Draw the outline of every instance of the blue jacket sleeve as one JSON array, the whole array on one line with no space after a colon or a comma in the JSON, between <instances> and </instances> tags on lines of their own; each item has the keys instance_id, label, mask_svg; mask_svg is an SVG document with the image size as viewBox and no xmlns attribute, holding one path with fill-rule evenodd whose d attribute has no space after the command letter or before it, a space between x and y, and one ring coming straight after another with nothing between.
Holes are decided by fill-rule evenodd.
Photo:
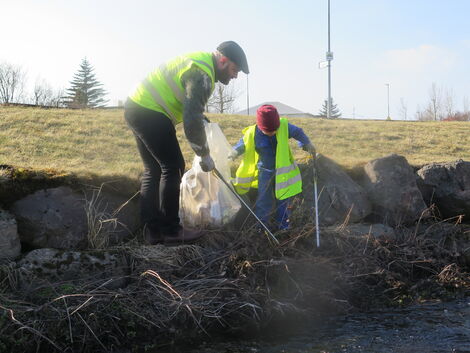
<instances>
[{"instance_id":1,"label":"blue jacket sleeve","mask_svg":"<svg viewBox=\"0 0 470 353\"><path fill-rule=\"evenodd\" d=\"M233 148L237 151L237 155L240 155L244 153L245 151L245 147L244 143L243 138L240 138L240 139L237 143Z\"/></svg>"},{"instance_id":2,"label":"blue jacket sleeve","mask_svg":"<svg viewBox=\"0 0 470 353\"><path fill-rule=\"evenodd\" d=\"M298 142L299 147L302 147L311 143L309 139L302 129L294 125L289 123L288 126L289 138L293 138L297 140Z\"/></svg>"}]
</instances>

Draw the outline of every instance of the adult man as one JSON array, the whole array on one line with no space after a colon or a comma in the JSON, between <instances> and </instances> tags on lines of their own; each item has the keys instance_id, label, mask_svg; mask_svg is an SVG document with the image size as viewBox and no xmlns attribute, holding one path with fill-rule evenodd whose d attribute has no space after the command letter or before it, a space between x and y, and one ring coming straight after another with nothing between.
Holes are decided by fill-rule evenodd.
<instances>
[{"instance_id":1,"label":"adult man","mask_svg":"<svg viewBox=\"0 0 470 353\"><path fill-rule=\"evenodd\" d=\"M162 243L181 243L193 241L201 236L200 232L182 228L179 223L179 192L181 178L184 172L184 160L177 140L174 125L183 122L186 137L195 153L202 158L201 165L202 169L207 172L214 169L214 163L210 155L203 124L205 106L217 81L226 85L242 71L248 75L249 71L245 54L241 47L232 40L220 44L215 52L196 52L180 56L166 63L155 70L142 82L128 99L125 106L125 119L135 135L138 149L144 164L144 171L141 182L141 216L146 241L151 244Z\"/></svg>"}]
</instances>

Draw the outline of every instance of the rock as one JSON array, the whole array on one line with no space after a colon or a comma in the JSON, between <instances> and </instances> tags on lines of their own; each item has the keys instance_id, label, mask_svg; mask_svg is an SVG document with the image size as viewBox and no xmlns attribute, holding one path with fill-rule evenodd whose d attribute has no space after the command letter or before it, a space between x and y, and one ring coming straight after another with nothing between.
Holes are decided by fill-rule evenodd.
<instances>
[{"instance_id":1,"label":"rock","mask_svg":"<svg viewBox=\"0 0 470 353\"><path fill-rule=\"evenodd\" d=\"M322 225L329 225L337 223L343 223L346 219L350 222L358 222L365 218L371 211L371 206L365 192L340 166L330 159L320 154L316 162L316 166L318 178L319 212ZM313 167L309 164L301 166L302 174L304 205L308 205L309 209L308 211L313 213L314 201L313 174Z\"/></svg>"},{"instance_id":2,"label":"rock","mask_svg":"<svg viewBox=\"0 0 470 353\"><path fill-rule=\"evenodd\" d=\"M465 220L468 221L470 216L470 163L459 159L459 161L444 163L432 163L421 168L417 173L420 181L419 185L424 198L428 205L435 204L443 217L448 218L460 215L465 215Z\"/></svg>"},{"instance_id":3,"label":"rock","mask_svg":"<svg viewBox=\"0 0 470 353\"><path fill-rule=\"evenodd\" d=\"M374 160L367 163L364 168L365 173L362 184L372 204L374 218L380 222L392 226L396 226L410 224L419 219L422 215L426 216L425 210L427 208L420 191L417 186L415 175L412 168L404 157L394 154Z\"/></svg>"},{"instance_id":4,"label":"rock","mask_svg":"<svg viewBox=\"0 0 470 353\"><path fill-rule=\"evenodd\" d=\"M138 227L137 207L131 202L125 204L125 198L108 193L89 190L83 194L77 193L70 188L61 186L57 188L41 190L18 201L13 205L12 210L16 217L21 241L35 248L80 249L84 249L88 247L99 248L119 243L127 236L133 233Z\"/></svg>"},{"instance_id":5,"label":"rock","mask_svg":"<svg viewBox=\"0 0 470 353\"><path fill-rule=\"evenodd\" d=\"M93 247L101 248L107 245L116 245L121 243L127 238L133 235L140 225L139 209L137 204L137 200L132 200L107 190L97 189L85 191L86 199L85 205L88 214L93 216L94 221L88 224L94 227L95 233L98 231L106 237L99 237L97 242Z\"/></svg>"},{"instance_id":6,"label":"rock","mask_svg":"<svg viewBox=\"0 0 470 353\"><path fill-rule=\"evenodd\" d=\"M13 259L20 255L21 251L21 245L17 230L17 224L15 219L12 215L5 211L0 209L0 259Z\"/></svg>"},{"instance_id":7,"label":"rock","mask_svg":"<svg viewBox=\"0 0 470 353\"><path fill-rule=\"evenodd\" d=\"M23 274L30 275L31 281L70 281L74 280L82 282L90 282L98 280L109 280L114 283L114 287L122 286L123 277L127 275L129 271L125 257L116 252L112 253L111 251L97 250L80 252L76 251L66 251L48 248L37 249L30 252L18 262L18 268ZM30 283L33 285L37 283Z\"/></svg>"},{"instance_id":8,"label":"rock","mask_svg":"<svg viewBox=\"0 0 470 353\"><path fill-rule=\"evenodd\" d=\"M88 228L87 219L84 207L84 199L77 194L69 187L59 187L57 188L38 191L14 203L12 210L16 217L21 241L33 247L38 248L78 249L87 247L87 232Z\"/></svg>"}]
</instances>

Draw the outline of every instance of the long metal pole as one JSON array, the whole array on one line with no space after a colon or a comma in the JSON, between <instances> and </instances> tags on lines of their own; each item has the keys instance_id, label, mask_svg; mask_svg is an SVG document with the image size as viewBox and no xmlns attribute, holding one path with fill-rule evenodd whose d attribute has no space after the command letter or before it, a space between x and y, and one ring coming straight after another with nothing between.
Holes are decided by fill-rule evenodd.
<instances>
[{"instance_id":1,"label":"long metal pole","mask_svg":"<svg viewBox=\"0 0 470 353\"><path fill-rule=\"evenodd\" d=\"M389 92L390 84L388 83L386 83L387 89L387 119L390 119L390 114L389 97Z\"/></svg>"},{"instance_id":2,"label":"long metal pole","mask_svg":"<svg viewBox=\"0 0 470 353\"><path fill-rule=\"evenodd\" d=\"M327 113L327 118L330 119L331 117L331 108L332 104L331 99L331 61L332 57L331 57L330 36L330 0L328 0L328 50L327 54L328 68L328 92Z\"/></svg>"},{"instance_id":3,"label":"long metal pole","mask_svg":"<svg viewBox=\"0 0 470 353\"><path fill-rule=\"evenodd\" d=\"M316 163L316 161L317 156L315 153L315 156L313 156L313 164L314 184L314 194L315 214L315 220L316 236L316 240L317 248L321 247L320 246L320 233L319 222L318 201L317 178Z\"/></svg>"},{"instance_id":4,"label":"long metal pole","mask_svg":"<svg viewBox=\"0 0 470 353\"><path fill-rule=\"evenodd\" d=\"M239 200L245 207L255 218L258 222L265 230L267 233L273 240L279 246L279 242L266 225L259 218L254 212L246 203L238 193L233 189L231 184L229 184L221 174L215 167L213 171L217 177L226 185Z\"/></svg>"}]
</instances>

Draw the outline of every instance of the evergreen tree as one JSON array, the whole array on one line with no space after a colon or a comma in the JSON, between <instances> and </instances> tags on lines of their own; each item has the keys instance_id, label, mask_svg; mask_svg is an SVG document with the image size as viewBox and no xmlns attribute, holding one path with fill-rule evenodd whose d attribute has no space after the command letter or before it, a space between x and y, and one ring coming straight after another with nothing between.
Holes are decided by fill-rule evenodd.
<instances>
[{"instance_id":1,"label":"evergreen tree","mask_svg":"<svg viewBox=\"0 0 470 353\"><path fill-rule=\"evenodd\" d=\"M107 93L102 87L103 85L95 78L94 69L85 57L80 64L80 68L70 83L71 87L67 89L65 100L66 106L72 108L89 108L102 107L109 101L104 99L104 97Z\"/></svg>"},{"instance_id":2,"label":"evergreen tree","mask_svg":"<svg viewBox=\"0 0 470 353\"><path fill-rule=\"evenodd\" d=\"M330 117L333 118L337 118L341 117L341 113L336 104L335 105L332 97L331 100ZM325 99L321 110L320 109L319 115L323 117L327 117L328 115L328 101L329 100Z\"/></svg>"}]
</instances>

